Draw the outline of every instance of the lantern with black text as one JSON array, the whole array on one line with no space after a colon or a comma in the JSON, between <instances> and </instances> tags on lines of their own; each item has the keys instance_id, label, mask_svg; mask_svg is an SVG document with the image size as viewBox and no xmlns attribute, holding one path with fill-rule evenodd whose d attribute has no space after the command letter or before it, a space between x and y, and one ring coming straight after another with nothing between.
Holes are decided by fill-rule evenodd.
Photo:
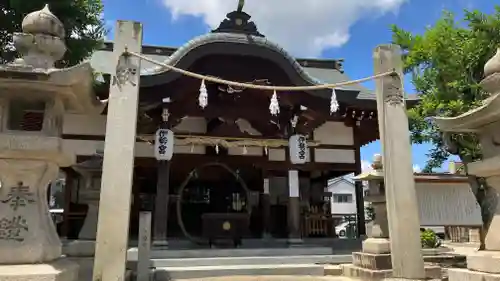
<instances>
[{"instance_id":1,"label":"lantern with black text","mask_svg":"<svg viewBox=\"0 0 500 281\"><path fill-rule=\"evenodd\" d=\"M302 135L292 135L289 140L289 144L290 160L292 164L302 164L306 163L309 156L309 150L306 137Z\"/></svg>"},{"instance_id":2,"label":"lantern with black text","mask_svg":"<svg viewBox=\"0 0 500 281\"><path fill-rule=\"evenodd\" d=\"M174 145L174 135L172 131L167 129L159 129L156 131L155 140L155 158L158 160L169 160L171 159L173 155Z\"/></svg>"}]
</instances>

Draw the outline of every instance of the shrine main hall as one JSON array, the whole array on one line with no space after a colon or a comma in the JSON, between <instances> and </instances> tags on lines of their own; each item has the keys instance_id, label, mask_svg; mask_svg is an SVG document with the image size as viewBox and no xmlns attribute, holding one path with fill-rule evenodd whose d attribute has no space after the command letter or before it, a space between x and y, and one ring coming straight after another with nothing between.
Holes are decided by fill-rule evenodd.
<instances>
[{"instance_id":1,"label":"shrine main hall","mask_svg":"<svg viewBox=\"0 0 500 281\"><path fill-rule=\"evenodd\" d=\"M240 240L251 239L283 238L292 243L302 243L303 238L335 238L334 226L341 221L331 215L331 194L325 191L329 179L361 171L360 147L379 138L375 94L357 83L333 89L319 89L310 91L278 92L236 87L204 81L200 90L200 81L142 60L140 72L139 106L129 233L130 239L137 239L140 210L152 211L153 243L162 245L175 240L205 243L217 238L219 230L215 229L219 222L231 222L230 226L224 224L223 228L231 228ZM248 13L238 10L228 14L219 27L176 48L142 45L142 55L152 60L196 73L228 80L261 85L311 86L351 80L342 69L343 60L295 58L260 32ZM65 114L63 122L63 147L66 152L76 155L77 164L65 169L66 179L64 217L57 225L60 236L75 239L96 239L107 107L98 114ZM91 65L95 72L103 74L97 85L86 94L95 95L104 104L109 95L110 73L116 73L112 43L108 43L92 55ZM356 204L357 236L365 235L363 192L361 184L356 182ZM159 129L169 141L157 152ZM299 144L291 148L292 140ZM162 158L157 153L171 155Z\"/></svg>"}]
</instances>

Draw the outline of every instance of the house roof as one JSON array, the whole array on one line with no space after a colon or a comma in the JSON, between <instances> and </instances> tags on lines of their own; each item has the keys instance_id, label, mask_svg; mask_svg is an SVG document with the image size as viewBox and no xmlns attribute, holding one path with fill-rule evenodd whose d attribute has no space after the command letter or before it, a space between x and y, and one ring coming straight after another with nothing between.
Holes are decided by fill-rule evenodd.
<instances>
[{"instance_id":1,"label":"house roof","mask_svg":"<svg viewBox=\"0 0 500 281\"><path fill-rule=\"evenodd\" d=\"M328 187L335 185L341 182L345 182L349 184L354 186L354 182L345 178L346 177L336 177L338 178L330 179L328 182Z\"/></svg>"}]
</instances>

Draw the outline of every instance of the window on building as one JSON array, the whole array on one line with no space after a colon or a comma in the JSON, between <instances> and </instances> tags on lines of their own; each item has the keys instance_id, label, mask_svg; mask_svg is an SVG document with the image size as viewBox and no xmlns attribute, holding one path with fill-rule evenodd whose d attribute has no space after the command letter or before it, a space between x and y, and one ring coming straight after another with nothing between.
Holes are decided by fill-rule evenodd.
<instances>
[{"instance_id":1,"label":"window on building","mask_svg":"<svg viewBox=\"0 0 500 281\"><path fill-rule=\"evenodd\" d=\"M8 123L7 125L9 130L28 131L42 131L45 107L45 102L41 101L37 102L23 101L11 101L9 110Z\"/></svg>"},{"instance_id":2,"label":"window on building","mask_svg":"<svg viewBox=\"0 0 500 281\"><path fill-rule=\"evenodd\" d=\"M335 203L351 203L353 202L353 198L352 194L334 194L333 197Z\"/></svg>"}]
</instances>

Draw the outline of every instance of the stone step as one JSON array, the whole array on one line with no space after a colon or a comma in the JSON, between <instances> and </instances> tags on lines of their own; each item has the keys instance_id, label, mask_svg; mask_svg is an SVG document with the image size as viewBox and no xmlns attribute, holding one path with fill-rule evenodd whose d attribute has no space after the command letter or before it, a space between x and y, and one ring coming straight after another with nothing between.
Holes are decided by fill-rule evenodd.
<instances>
[{"instance_id":1,"label":"stone step","mask_svg":"<svg viewBox=\"0 0 500 281\"><path fill-rule=\"evenodd\" d=\"M352 250L348 250L340 251L330 247L299 247L279 248L251 248L223 249L196 249L184 250L162 249L152 249L151 254L151 259L193 258L204 258L227 257L248 257L291 256L314 255L350 254L352 253ZM137 261L137 248L129 248L127 252L127 260L132 261Z\"/></svg>"},{"instance_id":2,"label":"stone step","mask_svg":"<svg viewBox=\"0 0 500 281\"><path fill-rule=\"evenodd\" d=\"M324 276L324 268L322 265L306 264L276 264L274 265L236 265L204 266L178 267L166 267L156 268L153 272L154 276L153 280L160 281L168 281L178 279L205 278L227 276L240 276L273 275L316 276Z\"/></svg>"},{"instance_id":3,"label":"stone step","mask_svg":"<svg viewBox=\"0 0 500 281\"><path fill-rule=\"evenodd\" d=\"M170 259L151 259L151 267L155 268L166 267L185 267L229 265L263 265L261 264L269 265L292 264L337 264L350 263L352 259L352 255L304 255L302 256L289 256L285 257L281 256L272 256L268 257L264 256L258 257L259 256L251 257L230 257L208 258L192 258ZM135 262L128 262L128 268L135 268Z\"/></svg>"}]
</instances>

